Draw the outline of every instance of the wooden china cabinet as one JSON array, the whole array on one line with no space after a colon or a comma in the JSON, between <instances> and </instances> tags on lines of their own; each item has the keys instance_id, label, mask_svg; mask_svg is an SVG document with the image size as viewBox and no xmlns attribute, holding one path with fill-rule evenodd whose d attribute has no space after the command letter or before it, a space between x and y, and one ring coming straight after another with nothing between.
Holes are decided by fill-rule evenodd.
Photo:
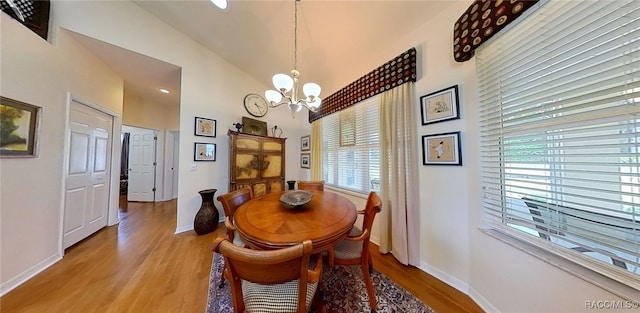
<instances>
[{"instance_id":1,"label":"wooden china cabinet","mask_svg":"<svg viewBox=\"0 0 640 313\"><path fill-rule=\"evenodd\" d=\"M233 191L246 186L250 186L253 190L255 197L273 192L285 190L285 144L286 138L279 138L250 134L242 133L230 130L228 134L230 138L230 155L229 180L230 182L229 191Z\"/></svg>"}]
</instances>

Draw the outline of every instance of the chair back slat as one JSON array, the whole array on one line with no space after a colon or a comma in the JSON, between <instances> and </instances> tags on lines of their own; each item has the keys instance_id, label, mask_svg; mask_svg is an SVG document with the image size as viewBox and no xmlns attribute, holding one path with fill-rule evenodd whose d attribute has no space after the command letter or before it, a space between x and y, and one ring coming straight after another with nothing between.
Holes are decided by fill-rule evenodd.
<instances>
[{"instance_id":1,"label":"chair back slat","mask_svg":"<svg viewBox=\"0 0 640 313\"><path fill-rule=\"evenodd\" d=\"M299 180L297 181L298 187L298 189L302 190L313 191L324 191L324 180L318 181L305 181Z\"/></svg>"},{"instance_id":2,"label":"chair back slat","mask_svg":"<svg viewBox=\"0 0 640 313\"><path fill-rule=\"evenodd\" d=\"M227 239L219 237L214 242L212 250L223 255L225 262L225 275L230 282L235 312L244 312L244 302L242 290L242 280L258 284L266 285L279 284L298 280L297 298L298 302L298 312L307 312L309 308L306 304L306 299L308 283L318 282L309 280L310 272L309 263L313 247L312 242L308 240L290 247L276 250L256 250L236 246ZM320 259L319 264L322 264Z\"/></svg>"},{"instance_id":3,"label":"chair back slat","mask_svg":"<svg viewBox=\"0 0 640 313\"><path fill-rule=\"evenodd\" d=\"M238 207L246 202L254 198L253 190L249 187L245 187L219 196L218 195L217 199L222 205L226 216L232 217Z\"/></svg>"}]
</instances>

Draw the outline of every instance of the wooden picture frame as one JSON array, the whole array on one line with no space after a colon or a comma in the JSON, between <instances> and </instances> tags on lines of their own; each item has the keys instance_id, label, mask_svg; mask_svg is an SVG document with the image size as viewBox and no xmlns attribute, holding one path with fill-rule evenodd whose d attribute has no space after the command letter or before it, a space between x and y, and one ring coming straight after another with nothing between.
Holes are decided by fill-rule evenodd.
<instances>
[{"instance_id":1,"label":"wooden picture frame","mask_svg":"<svg viewBox=\"0 0 640 313\"><path fill-rule=\"evenodd\" d=\"M301 151L310 151L311 147L310 146L310 135L305 136L301 137Z\"/></svg>"},{"instance_id":2,"label":"wooden picture frame","mask_svg":"<svg viewBox=\"0 0 640 313\"><path fill-rule=\"evenodd\" d=\"M194 161L216 161L216 143L212 143L194 142Z\"/></svg>"},{"instance_id":3,"label":"wooden picture frame","mask_svg":"<svg viewBox=\"0 0 640 313\"><path fill-rule=\"evenodd\" d=\"M0 157L37 157L39 123L40 123L41 108L30 104L4 97L0 97Z\"/></svg>"},{"instance_id":4,"label":"wooden picture frame","mask_svg":"<svg viewBox=\"0 0 640 313\"><path fill-rule=\"evenodd\" d=\"M267 136L267 123L263 121L258 120L243 116L242 119L242 126L243 124L242 130L244 133L265 136Z\"/></svg>"},{"instance_id":5,"label":"wooden picture frame","mask_svg":"<svg viewBox=\"0 0 640 313\"><path fill-rule=\"evenodd\" d=\"M304 168L309 169L310 167L310 153L302 153L301 156L301 168Z\"/></svg>"},{"instance_id":6,"label":"wooden picture frame","mask_svg":"<svg viewBox=\"0 0 640 313\"><path fill-rule=\"evenodd\" d=\"M458 84L420 97L421 120L423 125L441 122L460 118L460 111L458 91Z\"/></svg>"},{"instance_id":7,"label":"wooden picture frame","mask_svg":"<svg viewBox=\"0 0 640 313\"><path fill-rule=\"evenodd\" d=\"M216 137L217 120L216 120L199 117L195 117L195 121L194 134L195 136Z\"/></svg>"},{"instance_id":8,"label":"wooden picture frame","mask_svg":"<svg viewBox=\"0 0 640 313\"><path fill-rule=\"evenodd\" d=\"M442 133L422 136L422 147L423 165L450 165L461 166L462 164L460 135L460 131L456 132Z\"/></svg>"},{"instance_id":9,"label":"wooden picture frame","mask_svg":"<svg viewBox=\"0 0 640 313\"><path fill-rule=\"evenodd\" d=\"M339 124L340 140L339 144L341 147L348 146L352 146L356 144L356 132L355 111L351 110L347 112L341 112L340 115Z\"/></svg>"}]
</instances>

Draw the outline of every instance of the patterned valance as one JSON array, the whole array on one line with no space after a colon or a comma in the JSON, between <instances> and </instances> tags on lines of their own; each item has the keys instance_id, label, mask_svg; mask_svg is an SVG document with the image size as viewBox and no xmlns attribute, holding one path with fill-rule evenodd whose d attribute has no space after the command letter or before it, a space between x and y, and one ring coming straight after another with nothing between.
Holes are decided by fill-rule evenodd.
<instances>
[{"instance_id":1,"label":"patterned valance","mask_svg":"<svg viewBox=\"0 0 640 313\"><path fill-rule=\"evenodd\" d=\"M458 62L463 62L468 60L474 55L475 49L485 42L495 34L517 18L525 11L538 2L538 0L475 0L472 4L456 22L454 26L454 59Z\"/></svg>"},{"instance_id":2,"label":"patterned valance","mask_svg":"<svg viewBox=\"0 0 640 313\"><path fill-rule=\"evenodd\" d=\"M0 9L7 14L33 31L45 40L47 40L50 9L50 0L13 0L12 2L8 1L0 1Z\"/></svg>"},{"instance_id":3,"label":"patterned valance","mask_svg":"<svg viewBox=\"0 0 640 313\"><path fill-rule=\"evenodd\" d=\"M320 108L317 112L309 112L309 123L328 115L339 111L349 107L354 104L373 96L408 82L415 82L417 77L416 62L416 49L412 48L403 53L345 87L324 99Z\"/></svg>"}]
</instances>

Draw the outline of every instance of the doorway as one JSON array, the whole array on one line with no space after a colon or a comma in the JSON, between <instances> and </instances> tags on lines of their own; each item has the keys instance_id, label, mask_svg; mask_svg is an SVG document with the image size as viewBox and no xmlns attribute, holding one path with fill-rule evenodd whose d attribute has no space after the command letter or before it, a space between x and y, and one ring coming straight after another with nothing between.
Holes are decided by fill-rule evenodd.
<instances>
[{"instance_id":1,"label":"doorway","mask_svg":"<svg viewBox=\"0 0 640 313\"><path fill-rule=\"evenodd\" d=\"M67 163L65 167L65 183L63 217L63 250L94 233L107 225L108 221L110 191L111 165L114 117L106 113L71 98L69 108L69 128L66 135L66 147Z\"/></svg>"},{"instance_id":2,"label":"doorway","mask_svg":"<svg viewBox=\"0 0 640 313\"><path fill-rule=\"evenodd\" d=\"M123 142L122 165L126 164L121 170L121 185L126 185L126 200L138 202L154 202L156 198L157 154L157 132L153 130L123 125L122 130L123 134ZM125 139L128 144L125 149Z\"/></svg>"}]
</instances>

